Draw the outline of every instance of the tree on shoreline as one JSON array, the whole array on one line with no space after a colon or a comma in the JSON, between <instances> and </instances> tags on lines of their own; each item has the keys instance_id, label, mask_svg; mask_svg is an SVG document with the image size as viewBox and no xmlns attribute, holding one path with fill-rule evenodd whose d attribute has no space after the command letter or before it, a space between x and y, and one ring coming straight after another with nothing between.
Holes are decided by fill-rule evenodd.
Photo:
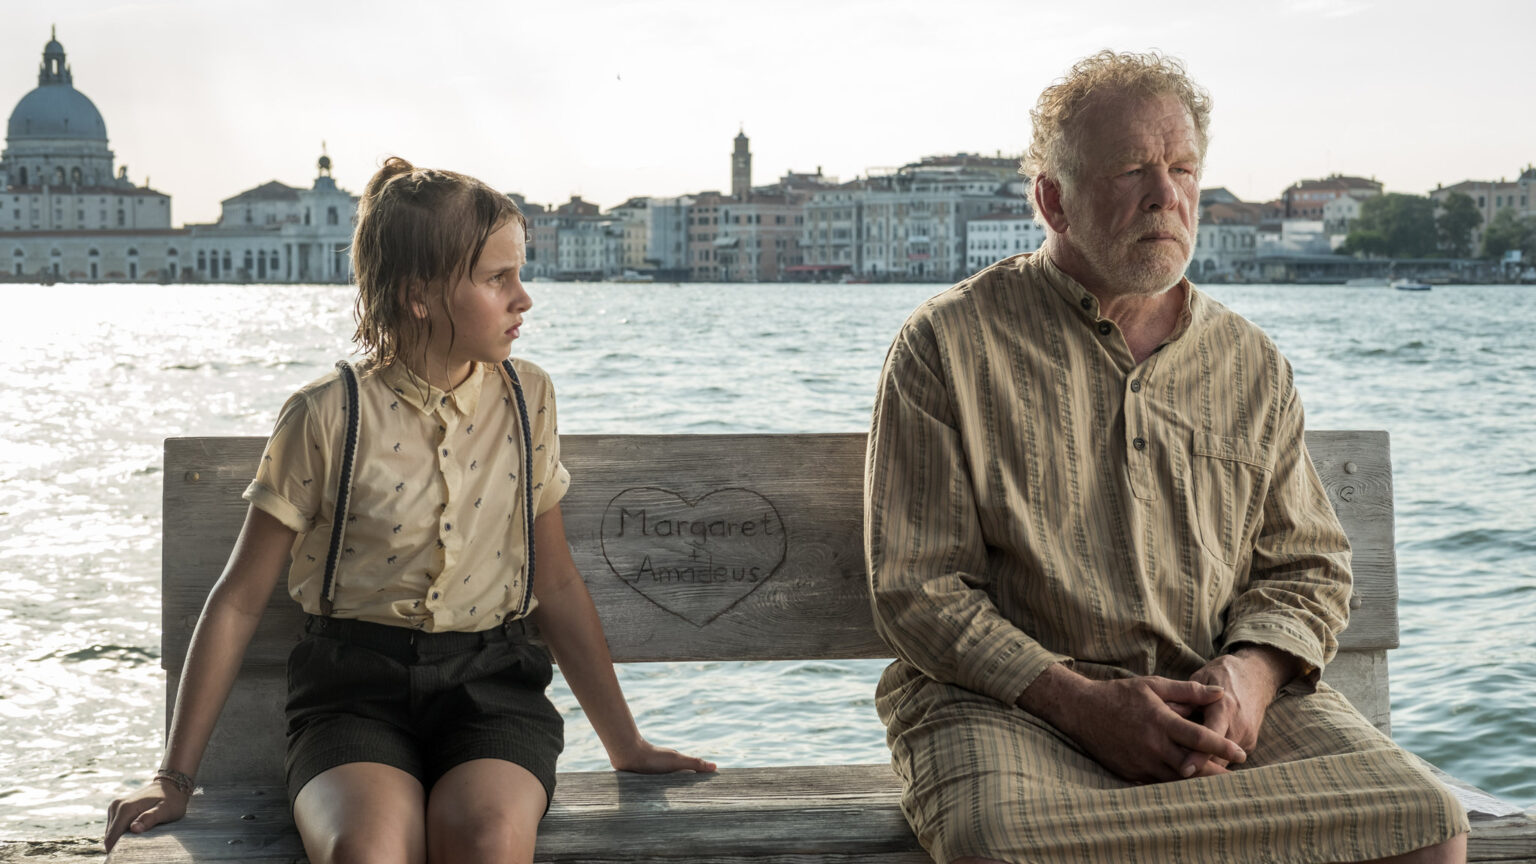
<instances>
[{"instance_id":1,"label":"tree on shoreline","mask_svg":"<svg viewBox=\"0 0 1536 864\"><path fill-rule=\"evenodd\" d=\"M1362 201L1360 214L1338 252L1342 254L1404 258L1419 258L1437 254L1438 241L1434 202L1427 197L1398 193L1386 193Z\"/></svg>"},{"instance_id":2,"label":"tree on shoreline","mask_svg":"<svg viewBox=\"0 0 1536 864\"><path fill-rule=\"evenodd\" d=\"M1486 259L1500 259L1510 250L1521 250L1526 261L1536 260L1536 217L1526 216L1521 218L1512 207L1500 210L1488 224L1483 232L1481 256Z\"/></svg>"},{"instance_id":3,"label":"tree on shoreline","mask_svg":"<svg viewBox=\"0 0 1536 864\"><path fill-rule=\"evenodd\" d=\"M1481 215L1471 197L1463 193L1455 192L1447 196L1436 216L1436 228L1441 252L1449 257L1458 258L1467 258L1472 256L1472 233L1481 223Z\"/></svg>"}]
</instances>

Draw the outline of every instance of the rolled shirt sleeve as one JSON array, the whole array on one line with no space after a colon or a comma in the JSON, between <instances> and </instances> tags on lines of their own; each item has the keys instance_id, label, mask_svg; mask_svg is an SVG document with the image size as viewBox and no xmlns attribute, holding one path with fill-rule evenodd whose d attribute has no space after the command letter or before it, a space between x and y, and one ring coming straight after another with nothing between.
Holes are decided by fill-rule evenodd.
<instances>
[{"instance_id":1,"label":"rolled shirt sleeve","mask_svg":"<svg viewBox=\"0 0 1536 864\"><path fill-rule=\"evenodd\" d=\"M1262 509L1262 520L1253 549L1247 586L1233 599L1223 640L1227 648L1243 643L1270 646L1295 657L1304 664L1304 671L1285 689L1303 694L1314 690L1321 672L1338 650L1338 635L1348 623L1348 605L1352 583L1349 543L1305 446L1303 410L1287 364L1284 393L1280 402L1273 471Z\"/></svg>"},{"instance_id":2,"label":"rolled shirt sleeve","mask_svg":"<svg viewBox=\"0 0 1536 864\"><path fill-rule=\"evenodd\" d=\"M1011 705L1047 666L1071 660L1048 650L1001 614L989 593L986 549L960 435L955 426L949 379L929 320L916 315L897 337L888 354L878 388L868 446L865 485L865 547L876 630L899 658L935 680L957 684Z\"/></svg>"},{"instance_id":3,"label":"rolled shirt sleeve","mask_svg":"<svg viewBox=\"0 0 1536 864\"><path fill-rule=\"evenodd\" d=\"M307 391L301 391L292 395L283 406L257 468L256 476L241 496L297 533L306 533L313 527L327 482L326 449L316 431L315 413Z\"/></svg>"}]
</instances>

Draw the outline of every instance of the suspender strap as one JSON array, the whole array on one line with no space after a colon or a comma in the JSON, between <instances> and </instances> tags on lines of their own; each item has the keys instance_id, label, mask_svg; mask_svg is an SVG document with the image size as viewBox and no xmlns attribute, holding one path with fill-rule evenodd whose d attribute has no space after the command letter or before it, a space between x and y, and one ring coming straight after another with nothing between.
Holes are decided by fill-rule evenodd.
<instances>
[{"instance_id":1,"label":"suspender strap","mask_svg":"<svg viewBox=\"0 0 1536 864\"><path fill-rule=\"evenodd\" d=\"M332 614L336 571L344 544L344 534L349 512L350 498L359 437L360 417L358 382L355 372L347 361L341 359L336 365L341 373L347 396L346 419L347 424L340 475L338 481L330 542L327 554L320 603L322 614L328 617Z\"/></svg>"},{"instance_id":2,"label":"suspender strap","mask_svg":"<svg viewBox=\"0 0 1536 864\"><path fill-rule=\"evenodd\" d=\"M522 447L524 459L524 476L522 485L525 501L525 532L527 556L527 568L523 595L516 617L520 618L526 615L531 602L535 568L534 509L532 492L534 474L533 467L533 453L534 445L531 433L531 426L523 390L510 358L503 360L501 366L515 395L522 434Z\"/></svg>"}]
</instances>

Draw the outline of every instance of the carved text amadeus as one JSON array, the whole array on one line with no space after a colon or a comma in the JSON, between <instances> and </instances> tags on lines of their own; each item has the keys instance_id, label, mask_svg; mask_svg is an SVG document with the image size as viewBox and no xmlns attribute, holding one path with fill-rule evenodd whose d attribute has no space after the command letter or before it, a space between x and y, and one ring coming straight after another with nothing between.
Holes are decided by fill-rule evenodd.
<instances>
[{"instance_id":1,"label":"carved text amadeus","mask_svg":"<svg viewBox=\"0 0 1536 864\"><path fill-rule=\"evenodd\" d=\"M604 511L600 535L603 556L611 572L657 606L700 627L720 616L769 579L783 563L787 552L787 538L781 516L767 498L749 489L734 487L718 489L692 500L671 490L654 487L627 488L611 500Z\"/></svg>"}]
</instances>

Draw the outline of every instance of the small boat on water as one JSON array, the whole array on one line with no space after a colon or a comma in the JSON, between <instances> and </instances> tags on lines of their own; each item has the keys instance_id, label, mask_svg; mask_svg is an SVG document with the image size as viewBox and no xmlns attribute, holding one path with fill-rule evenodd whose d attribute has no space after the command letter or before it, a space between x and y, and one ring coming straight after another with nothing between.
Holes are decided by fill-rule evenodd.
<instances>
[{"instance_id":1,"label":"small boat on water","mask_svg":"<svg viewBox=\"0 0 1536 864\"><path fill-rule=\"evenodd\" d=\"M623 271L621 275L610 281L626 283L650 283L654 282L654 277L650 274L627 269Z\"/></svg>"},{"instance_id":2,"label":"small boat on water","mask_svg":"<svg viewBox=\"0 0 1536 864\"><path fill-rule=\"evenodd\" d=\"M1432 286L1424 282L1407 279L1396 279L1391 282L1391 287L1404 291L1428 291L1432 290Z\"/></svg>"}]
</instances>

